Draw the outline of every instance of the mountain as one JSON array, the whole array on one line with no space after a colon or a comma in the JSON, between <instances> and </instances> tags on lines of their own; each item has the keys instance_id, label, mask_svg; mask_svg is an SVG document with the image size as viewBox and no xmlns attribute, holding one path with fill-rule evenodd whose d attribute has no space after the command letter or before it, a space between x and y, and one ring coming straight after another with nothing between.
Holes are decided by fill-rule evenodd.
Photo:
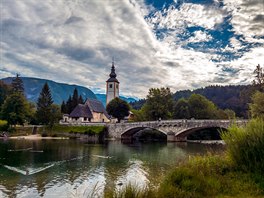
<instances>
[{"instance_id":1,"label":"mountain","mask_svg":"<svg viewBox=\"0 0 264 198\"><path fill-rule=\"evenodd\" d=\"M61 104L63 100L66 101L68 100L69 96L73 94L73 90L76 88L78 91L79 95L81 94L84 100L88 98L93 99L97 99L102 102L105 107L106 101L106 94L95 94L89 89L85 87L76 85L71 85L64 83L60 83L49 80L36 78L26 77L21 77L22 81L23 80L25 92L26 97L29 101L36 102L42 89L43 85L47 82L50 88L53 99L55 104ZM128 97L120 96L120 98L128 102L128 103L137 101L136 100L136 99ZM9 78L0 79L3 81L8 84L11 84L13 78L15 77L7 77Z\"/></svg>"},{"instance_id":2,"label":"mountain","mask_svg":"<svg viewBox=\"0 0 264 198\"><path fill-rule=\"evenodd\" d=\"M72 95L75 88L78 90L79 95L82 95L83 99L91 98L92 99L96 99L96 97L94 93L89 89L85 87L76 85L71 85L63 83L58 83L50 80L34 78L26 77L21 77L22 81L23 80L25 92L26 97L29 101L36 102L42 89L45 82L47 82L50 88L54 103L57 104L61 104L63 100L66 101L69 97L69 95ZM11 84L13 77L8 77L1 80L8 84Z\"/></svg>"},{"instance_id":3,"label":"mountain","mask_svg":"<svg viewBox=\"0 0 264 198\"><path fill-rule=\"evenodd\" d=\"M105 106L106 104L106 94L96 94L97 99L101 101ZM129 97L121 96L119 98L129 103L132 102L138 101L134 98Z\"/></svg>"}]
</instances>

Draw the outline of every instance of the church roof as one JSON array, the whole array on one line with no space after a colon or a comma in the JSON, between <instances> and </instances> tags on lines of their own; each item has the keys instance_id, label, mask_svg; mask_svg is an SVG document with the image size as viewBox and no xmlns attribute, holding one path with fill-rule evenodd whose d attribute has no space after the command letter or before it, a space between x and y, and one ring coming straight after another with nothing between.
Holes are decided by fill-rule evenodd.
<instances>
[{"instance_id":1,"label":"church roof","mask_svg":"<svg viewBox=\"0 0 264 198\"><path fill-rule=\"evenodd\" d=\"M70 114L69 117L82 117L93 118L92 112L91 111L88 105L78 104Z\"/></svg>"},{"instance_id":2,"label":"church roof","mask_svg":"<svg viewBox=\"0 0 264 198\"><path fill-rule=\"evenodd\" d=\"M115 82L119 83L119 81L115 78L110 78L105 82Z\"/></svg>"},{"instance_id":3,"label":"church roof","mask_svg":"<svg viewBox=\"0 0 264 198\"><path fill-rule=\"evenodd\" d=\"M102 103L98 100L94 99L87 99L87 102L86 100L85 105L88 105L91 111L94 112L100 113L104 113L107 118L109 118L109 116L105 109L105 108Z\"/></svg>"}]
</instances>

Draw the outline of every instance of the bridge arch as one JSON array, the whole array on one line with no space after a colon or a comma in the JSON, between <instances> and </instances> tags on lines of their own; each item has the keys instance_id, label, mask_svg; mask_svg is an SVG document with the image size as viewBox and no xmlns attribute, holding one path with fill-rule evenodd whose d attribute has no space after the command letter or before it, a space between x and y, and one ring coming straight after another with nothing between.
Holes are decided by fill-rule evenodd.
<instances>
[{"instance_id":1,"label":"bridge arch","mask_svg":"<svg viewBox=\"0 0 264 198\"><path fill-rule=\"evenodd\" d=\"M161 133L166 135L167 137L167 133L165 131L155 128L142 126L140 127L136 127L130 128L125 131L121 134L121 139L131 139L133 136L134 135L140 131L145 129L149 129L153 130L158 131Z\"/></svg>"},{"instance_id":2,"label":"bridge arch","mask_svg":"<svg viewBox=\"0 0 264 198\"><path fill-rule=\"evenodd\" d=\"M202 127L195 127L186 129L179 132L175 135L175 138L181 140L187 140L187 138L188 136L196 133L203 130L209 129L214 130L212 129L216 130L220 130L227 131L228 129L224 127L216 126L204 126Z\"/></svg>"}]
</instances>

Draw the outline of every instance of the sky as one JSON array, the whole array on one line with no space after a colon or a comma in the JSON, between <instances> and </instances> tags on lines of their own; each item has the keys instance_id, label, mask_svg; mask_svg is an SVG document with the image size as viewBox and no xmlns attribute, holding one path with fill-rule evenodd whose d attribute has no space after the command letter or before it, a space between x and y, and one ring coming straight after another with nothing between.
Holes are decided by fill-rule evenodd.
<instances>
[{"instance_id":1,"label":"sky","mask_svg":"<svg viewBox=\"0 0 264 198\"><path fill-rule=\"evenodd\" d=\"M259 64L264 68L264 0L107 0L0 0L0 78L15 76L17 72L24 77L34 77L47 79L65 83L81 85L90 88L96 93L105 93L106 81L110 72L113 56L115 61L117 78L120 82L120 95L145 98L150 87L169 87L173 93L178 90L201 88L210 85L248 84L252 82L254 68Z\"/></svg>"}]
</instances>

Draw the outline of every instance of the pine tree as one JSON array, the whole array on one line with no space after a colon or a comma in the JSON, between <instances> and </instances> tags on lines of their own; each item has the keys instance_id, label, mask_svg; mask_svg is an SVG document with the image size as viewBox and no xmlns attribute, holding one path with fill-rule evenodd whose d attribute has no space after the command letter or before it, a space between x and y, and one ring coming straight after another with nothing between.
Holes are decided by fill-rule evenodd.
<instances>
[{"instance_id":1,"label":"pine tree","mask_svg":"<svg viewBox=\"0 0 264 198\"><path fill-rule=\"evenodd\" d=\"M50 90L48 85L47 82L46 82L43 87L38 99L37 103L37 107L36 116L39 123L44 124L48 124L51 122L52 112L52 106L53 102Z\"/></svg>"},{"instance_id":2,"label":"pine tree","mask_svg":"<svg viewBox=\"0 0 264 198\"><path fill-rule=\"evenodd\" d=\"M71 113L73 109L72 108L72 96L70 95L66 103L66 111L69 115Z\"/></svg>"},{"instance_id":3,"label":"pine tree","mask_svg":"<svg viewBox=\"0 0 264 198\"><path fill-rule=\"evenodd\" d=\"M79 103L79 98L78 91L75 87L73 94L72 101L72 111Z\"/></svg>"},{"instance_id":4,"label":"pine tree","mask_svg":"<svg viewBox=\"0 0 264 198\"><path fill-rule=\"evenodd\" d=\"M84 104L84 99L83 101L82 95L80 95L78 101L79 104Z\"/></svg>"},{"instance_id":5,"label":"pine tree","mask_svg":"<svg viewBox=\"0 0 264 198\"><path fill-rule=\"evenodd\" d=\"M25 93L24 92L24 87L23 82L18 73L16 76L17 77L13 79L11 84L13 92Z\"/></svg>"},{"instance_id":6,"label":"pine tree","mask_svg":"<svg viewBox=\"0 0 264 198\"><path fill-rule=\"evenodd\" d=\"M63 101L61 105L61 113L65 114L69 112L67 112L67 107L64 100Z\"/></svg>"}]
</instances>

